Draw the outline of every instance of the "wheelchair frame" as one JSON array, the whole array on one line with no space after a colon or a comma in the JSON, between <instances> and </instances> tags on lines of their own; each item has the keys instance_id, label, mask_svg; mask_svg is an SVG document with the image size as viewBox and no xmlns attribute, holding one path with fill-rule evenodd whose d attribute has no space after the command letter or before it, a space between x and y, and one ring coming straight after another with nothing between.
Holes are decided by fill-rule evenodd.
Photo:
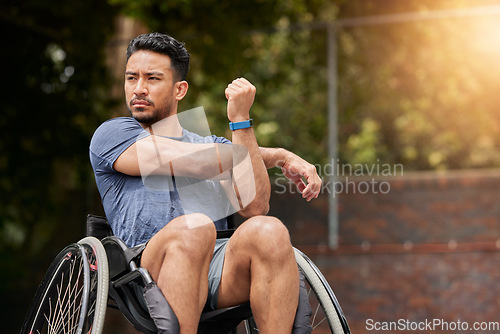
<instances>
[{"instance_id":1,"label":"wheelchair frame","mask_svg":"<svg viewBox=\"0 0 500 334\"><path fill-rule=\"evenodd\" d=\"M87 236L78 243L70 245L58 254L46 274L33 300L20 333L24 334L45 333L80 333L101 334L103 329L106 307L117 308L136 329L146 334L157 334L157 328L139 291L150 284L155 284L148 271L137 264L134 258L136 254L119 238L113 235L110 227L104 217L89 215L87 219ZM297 263L310 289L317 297L311 330L321 330L320 326L328 325L329 332L335 334L351 332L339 303L327 281L316 266L305 254L294 248ZM244 320L246 333L259 333L252 316L250 302L233 307L201 313L198 333L235 333L238 325ZM231 229L226 231L219 231L217 238L228 237L235 231ZM64 287L69 291L77 290L71 298L61 293ZM51 320L58 307L62 317L60 321ZM324 319L315 323L317 311L322 311ZM76 277L73 267L77 265L81 272ZM61 305L68 302L67 310ZM229 221L230 226L234 226L234 221ZM71 308L76 309L71 316ZM76 317L78 321L68 321Z\"/></svg>"}]
</instances>

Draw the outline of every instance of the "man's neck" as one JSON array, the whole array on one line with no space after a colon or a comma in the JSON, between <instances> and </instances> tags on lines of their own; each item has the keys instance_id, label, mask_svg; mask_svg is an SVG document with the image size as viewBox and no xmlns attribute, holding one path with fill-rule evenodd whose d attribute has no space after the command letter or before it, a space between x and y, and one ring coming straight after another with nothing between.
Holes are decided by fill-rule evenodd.
<instances>
[{"instance_id":1,"label":"man's neck","mask_svg":"<svg viewBox=\"0 0 500 334\"><path fill-rule=\"evenodd\" d=\"M146 125L142 124L145 129L152 134L160 136L169 137L182 137L182 127L178 119L177 114L168 117L151 125Z\"/></svg>"}]
</instances>

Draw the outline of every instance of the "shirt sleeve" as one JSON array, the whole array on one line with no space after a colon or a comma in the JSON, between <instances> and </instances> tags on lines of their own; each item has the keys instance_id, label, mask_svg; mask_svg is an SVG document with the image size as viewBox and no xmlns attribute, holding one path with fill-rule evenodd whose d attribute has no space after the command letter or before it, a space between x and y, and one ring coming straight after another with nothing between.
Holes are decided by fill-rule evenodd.
<instances>
[{"instance_id":1,"label":"shirt sleeve","mask_svg":"<svg viewBox=\"0 0 500 334\"><path fill-rule=\"evenodd\" d=\"M228 144L232 144L232 142L224 137L218 137L214 135L210 136L213 138L213 142L215 143Z\"/></svg>"},{"instance_id":2,"label":"shirt sleeve","mask_svg":"<svg viewBox=\"0 0 500 334\"><path fill-rule=\"evenodd\" d=\"M112 119L105 122L95 131L90 144L90 158L93 169L96 173L108 171L109 172L113 170L113 164L122 153L129 147L137 141L148 136L150 134L142 128L138 122L131 118L120 117Z\"/></svg>"}]
</instances>

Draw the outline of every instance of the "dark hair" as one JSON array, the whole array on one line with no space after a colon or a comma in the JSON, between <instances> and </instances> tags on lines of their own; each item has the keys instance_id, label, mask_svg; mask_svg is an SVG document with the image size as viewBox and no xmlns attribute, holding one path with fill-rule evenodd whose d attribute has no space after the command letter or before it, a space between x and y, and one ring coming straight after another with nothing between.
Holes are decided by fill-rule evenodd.
<instances>
[{"instance_id":1,"label":"dark hair","mask_svg":"<svg viewBox=\"0 0 500 334\"><path fill-rule=\"evenodd\" d=\"M184 46L184 44L178 41L169 35L156 32L148 34L142 34L131 40L126 52L127 58L127 62L133 53L142 50L146 50L169 56L171 62L171 66L174 71L176 81L186 80L187 75L189 68L189 63L190 55Z\"/></svg>"}]
</instances>

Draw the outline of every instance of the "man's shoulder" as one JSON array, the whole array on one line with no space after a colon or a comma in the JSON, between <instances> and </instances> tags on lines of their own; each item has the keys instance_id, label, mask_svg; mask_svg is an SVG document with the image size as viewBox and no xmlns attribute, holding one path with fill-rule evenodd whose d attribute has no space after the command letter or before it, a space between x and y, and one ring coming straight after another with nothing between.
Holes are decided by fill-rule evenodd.
<instances>
[{"instance_id":1,"label":"man's shoulder","mask_svg":"<svg viewBox=\"0 0 500 334\"><path fill-rule=\"evenodd\" d=\"M138 122L133 118L129 117L116 117L107 120L102 123L96 130L96 132L104 131L108 131L114 129L120 130L123 127L129 128L132 127L138 128L142 128Z\"/></svg>"},{"instance_id":2,"label":"man's shoulder","mask_svg":"<svg viewBox=\"0 0 500 334\"><path fill-rule=\"evenodd\" d=\"M104 149L115 148L123 145L128 146L135 141L148 135L148 134L135 119L128 117L116 117L108 120L102 123L95 131L92 137L90 144L91 151L97 152L100 151L99 147Z\"/></svg>"},{"instance_id":3,"label":"man's shoulder","mask_svg":"<svg viewBox=\"0 0 500 334\"><path fill-rule=\"evenodd\" d=\"M121 136L121 134L133 134L137 135L140 133L144 132L144 130L140 124L134 119L130 117L117 117L108 120L104 122L96 129L94 133L93 138L105 137L114 136Z\"/></svg>"}]
</instances>

